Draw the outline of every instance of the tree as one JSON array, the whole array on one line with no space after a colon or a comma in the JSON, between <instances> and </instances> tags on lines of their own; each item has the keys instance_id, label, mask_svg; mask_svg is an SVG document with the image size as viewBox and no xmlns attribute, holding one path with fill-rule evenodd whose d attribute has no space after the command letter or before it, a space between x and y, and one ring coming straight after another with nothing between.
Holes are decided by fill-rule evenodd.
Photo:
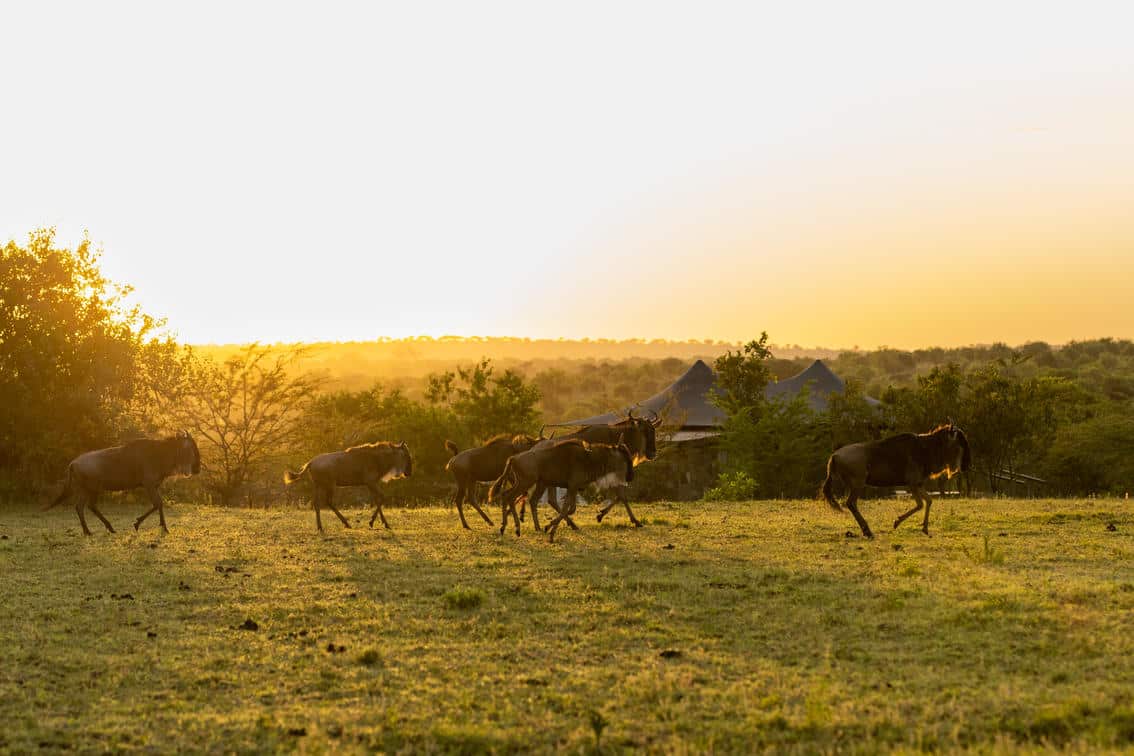
<instances>
[{"instance_id":1,"label":"tree","mask_svg":"<svg viewBox=\"0 0 1134 756\"><path fill-rule=\"evenodd\" d=\"M131 289L105 279L99 268L99 255L86 237L72 250L56 246L54 228L32 231L25 247L10 241L0 249L0 407L0 470L18 486L36 486L59 476L66 461L80 451L117 442L124 433L140 430L131 410L145 397L147 381L167 368L174 346L171 339L157 335L162 324L126 301Z\"/></svg>"},{"instance_id":2,"label":"tree","mask_svg":"<svg viewBox=\"0 0 1134 756\"><path fill-rule=\"evenodd\" d=\"M497 378L490 360L485 358L472 366L429 376L426 397L430 404L446 406L452 409L466 431L474 439L482 441L498 433L531 432L538 428L539 416L537 405L541 396L537 387L527 384L520 374L509 369Z\"/></svg>"},{"instance_id":3,"label":"tree","mask_svg":"<svg viewBox=\"0 0 1134 756\"><path fill-rule=\"evenodd\" d=\"M299 421L319 387L319 380L308 374L295 372L296 364L305 351L301 348L278 350L252 343L220 364L187 350L182 360L180 390L168 397L167 411L175 421L193 431L203 440L207 484L225 506L234 504L245 486L270 459L286 454L299 440L302 426Z\"/></svg>"},{"instance_id":4,"label":"tree","mask_svg":"<svg viewBox=\"0 0 1134 756\"><path fill-rule=\"evenodd\" d=\"M760 339L748 342L741 351L734 352L730 350L715 360L717 394L711 399L730 417L744 415L754 421L758 419L767 405L765 390L772 377L768 362L773 356L767 345L768 334L762 331Z\"/></svg>"}]
</instances>

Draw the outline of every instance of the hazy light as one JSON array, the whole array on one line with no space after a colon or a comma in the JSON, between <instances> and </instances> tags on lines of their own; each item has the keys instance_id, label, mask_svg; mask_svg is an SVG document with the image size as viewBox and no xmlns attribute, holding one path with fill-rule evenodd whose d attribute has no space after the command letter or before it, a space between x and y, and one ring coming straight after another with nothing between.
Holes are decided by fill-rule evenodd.
<instances>
[{"instance_id":1,"label":"hazy light","mask_svg":"<svg viewBox=\"0 0 1134 756\"><path fill-rule=\"evenodd\" d=\"M112 278L135 285L140 301L189 341L361 339L417 333L748 339L766 328L779 343L900 346L1134 335L1134 212L1134 20L1123 5L954 4L934 12L907 4L567 5L551 10L530 4L191 4L41 4L4 10L0 69L6 72L0 184L0 239L21 238L36 226L57 225L63 242L75 244L84 228L105 248L104 268Z\"/></svg>"}]
</instances>

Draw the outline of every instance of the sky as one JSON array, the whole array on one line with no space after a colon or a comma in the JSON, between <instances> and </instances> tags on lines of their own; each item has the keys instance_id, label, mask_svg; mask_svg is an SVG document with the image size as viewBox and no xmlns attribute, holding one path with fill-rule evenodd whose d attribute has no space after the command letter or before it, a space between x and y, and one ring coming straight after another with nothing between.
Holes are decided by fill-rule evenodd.
<instances>
[{"instance_id":1,"label":"sky","mask_svg":"<svg viewBox=\"0 0 1134 756\"><path fill-rule=\"evenodd\" d=\"M427 334L748 340L767 330L773 343L872 349L1134 336L1134 9L1123 3L570 3L27 3L4 3L0 20L0 243L52 225L61 244L73 246L88 232L109 278L135 287L135 299L189 343L357 340Z\"/></svg>"}]
</instances>

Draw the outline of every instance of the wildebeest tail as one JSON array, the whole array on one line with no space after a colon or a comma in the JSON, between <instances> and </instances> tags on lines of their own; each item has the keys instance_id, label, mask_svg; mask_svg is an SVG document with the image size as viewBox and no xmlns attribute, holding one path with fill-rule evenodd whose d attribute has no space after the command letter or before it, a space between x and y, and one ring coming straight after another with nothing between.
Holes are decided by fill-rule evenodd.
<instances>
[{"instance_id":1,"label":"wildebeest tail","mask_svg":"<svg viewBox=\"0 0 1134 756\"><path fill-rule=\"evenodd\" d=\"M303 477L308 471L309 463L307 463L297 472L293 472L289 470L286 470L283 479L285 484L290 485Z\"/></svg>"},{"instance_id":2,"label":"wildebeest tail","mask_svg":"<svg viewBox=\"0 0 1134 756\"><path fill-rule=\"evenodd\" d=\"M838 510L842 509L841 505L833 495L832 488L833 479L832 474L833 457L828 461L827 470L827 475L823 484L822 493L828 503L833 509Z\"/></svg>"},{"instance_id":3,"label":"wildebeest tail","mask_svg":"<svg viewBox=\"0 0 1134 756\"><path fill-rule=\"evenodd\" d=\"M73 472L71 466L68 466L66 479L63 490L52 502L42 507L40 511L47 511L57 506L67 499L72 494L72 486Z\"/></svg>"},{"instance_id":4,"label":"wildebeest tail","mask_svg":"<svg viewBox=\"0 0 1134 756\"><path fill-rule=\"evenodd\" d=\"M494 501L499 494L505 484L505 481L513 474L512 465L512 460L510 457L506 462L504 469L499 477L493 483L488 492L488 502Z\"/></svg>"}]
</instances>

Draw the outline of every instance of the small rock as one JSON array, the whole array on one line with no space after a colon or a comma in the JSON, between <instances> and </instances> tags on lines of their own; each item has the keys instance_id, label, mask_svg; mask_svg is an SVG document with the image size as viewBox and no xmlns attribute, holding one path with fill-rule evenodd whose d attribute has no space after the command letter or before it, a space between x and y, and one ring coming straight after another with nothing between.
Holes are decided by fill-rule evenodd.
<instances>
[{"instance_id":1,"label":"small rock","mask_svg":"<svg viewBox=\"0 0 1134 756\"><path fill-rule=\"evenodd\" d=\"M5 534L6 535L0 535L0 540L8 540L9 538L9 536Z\"/></svg>"},{"instance_id":2,"label":"small rock","mask_svg":"<svg viewBox=\"0 0 1134 756\"><path fill-rule=\"evenodd\" d=\"M891 548L895 551L900 551L903 549L903 545L899 544L893 544Z\"/></svg>"},{"instance_id":3,"label":"small rock","mask_svg":"<svg viewBox=\"0 0 1134 756\"><path fill-rule=\"evenodd\" d=\"M147 638L152 639L156 639L157 637L157 633L153 631L147 631Z\"/></svg>"},{"instance_id":4,"label":"small rock","mask_svg":"<svg viewBox=\"0 0 1134 756\"><path fill-rule=\"evenodd\" d=\"M327 644L326 651L332 654L339 653L343 653L346 651L346 647L343 645L337 645L332 642Z\"/></svg>"},{"instance_id":5,"label":"small rock","mask_svg":"<svg viewBox=\"0 0 1134 756\"><path fill-rule=\"evenodd\" d=\"M681 651L676 649L667 649L660 652L659 655L662 658L668 659L681 657L683 655Z\"/></svg>"},{"instance_id":6,"label":"small rock","mask_svg":"<svg viewBox=\"0 0 1134 756\"><path fill-rule=\"evenodd\" d=\"M1106 529L1106 530L1110 532L1114 532L1118 530L1117 529L1116 525L1112 522L1107 524Z\"/></svg>"},{"instance_id":7,"label":"small rock","mask_svg":"<svg viewBox=\"0 0 1134 756\"><path fill-rule=\"evenodd\" d=\"M237 629L252 631L257 631L260 625L250 618L245 620L242 624L237 627Z\"/></svg>"},{"instance_id":8,"label":"small rock","mask_svg":"<svg viewBox=\"0 0 1134 756\"><path fill-rule=\"evenodd\" d=\"M287 730L287 735L295 737L302 737L307 735L307 729L304 727L299 727L297 728L291 728Z\"/></svg>"}]
</instances>

